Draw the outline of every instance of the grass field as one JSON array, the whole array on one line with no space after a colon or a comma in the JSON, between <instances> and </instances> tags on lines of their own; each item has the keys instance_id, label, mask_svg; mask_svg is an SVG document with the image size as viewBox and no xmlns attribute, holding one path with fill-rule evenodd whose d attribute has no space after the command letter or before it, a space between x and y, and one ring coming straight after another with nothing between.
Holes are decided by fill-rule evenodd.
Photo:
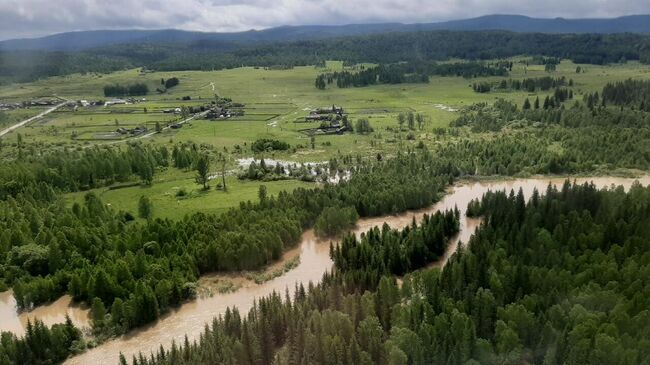
<instances>
[{"instance_id":1,"label":"grass field","mask_svg":"<svg viewBox=\"0 0 650 365\"><path fill-rule=\"evenodd\" d=\"M42 107L32 107L30 108L22 109L18 109L0 112L2 114L0 118L0 128L5 128L15 124L38 114L47 109Z\"/></svg>"},{"instance_id":2,"label":"grass field","mask_svg":"<svg viewBox=\"0 0 650 365\"><path fill-rule=\"evenodd\" d=\"M103 99L103 85L118 83L146 82L152 91L158 86L161 78L178 77L182 83L164 94L150 93L146 102L129 105L117 105L106 108L82 108L74 112L68 110L54 113L47 118L20 129L6 137L10 141L21 132L26 142L61 142L71 145L86 143L90 134L115 130L117 126L154 125L156 121L163 123L173 122L177 116L162 113L163 109L185 105L202 105L213 99L212 83L218 94L246 104L245 116L225 121L194 120L192 126L152 138L152 143L167 141L171 136L177 141L192 141L230 148L236 144L242 145L263 137L280 139L294 145L306 145L307 136L297 131L310 126L296 121L302 119L310 108L336 104L344 107L352 120L365 116L377 132L381 133L389 126L395 126L395 117L399 112L412 111L425 114L429 120L427 130L437 127L446 127L457 113L443 110L443 106L458 108L478 102L490 102L498 98L510 99L520 104L526 96L536 97L522 92L493 92L485 94L474 93L469 84L488 80L497 81L498 77L467 80L459 77L432 77L429 84L403 84L341 89L333 87L318 91L314 86L314 78L325 69L311 67L299 67L289 70L271 70L247 68L208 72L189 71L179 72L158 72L141 75L138 70L129 70L106 75L76 75L52 78L14 87L7 86L0 88L0 100L13 101L46 95L56 95L74 100L85 99L90 100ZM608 66L581 65L585 73L575 74L576 65L564 60L553 73L544 72L543 66L528 66L515 62L510 78L538 77L549 75L554 77L565 76L575 81L574 90L578 98L582 92L599 90L605 82L630 78L650 78L650 68L636 63ZM306 153L321 160L339 151L366 153L376 152L377 148L368 148L369 141L378 136L356 136L344 136L318 137L317 145L329 142L331 146L284 157L288 159L299 158ZM326 70L338 70L343 67L342 62L326 63ZM79 141L71 140L72 131L78 131ZM192 101L181 101L182 96L190 96ZM378 149L392 149L389 144Z\"/></svg>"},{"instance_id":3,"label":"grass field","mask_svg":"<svg viewBox=\"0 0 650 365\"><path fill-rule=\"evenodd\" d=\"M163 113L165 109L206 104L214 99L214 93L244 104L245 115L225 120L194 120L175 130L168 129L141 142L171 145L178 142L193 142L210 146L215 150L232 152L234 146L241 146L241 152L233 158L251 157L250 144L260 138L273 138L289 143L293 148L288 151L268 154L264 157L301 162L323 161L340 154L373 156L378 153L391 154L397 150L421 142L428 144L436 143L433 128L445 128L458 114L455 110L479 102L492 102L500 97L521 104L527 96L532 101L538 96L542 99L549 93L504 92L476 93L470 88L473 82L500 81L500 77L467 79L456 77L431 77L429 84L402 84L340 89L334 86L319 91L314 85L315 78L320 72L342 70L343 62L329 61L324 68L300 67L288 70L267 70L260 68L244 68L207 72L196 71L140 73L137 69L103 75L76 75L56 77L25 84L0 87L0 101L13 102L54 95L74 100L103 100L103 85L145 82L153 90L160 85L160 78L178 77L181 83L162 95L152 91L145 100L135 104L60 110L5 136L3 142L13 143L20 132L25 143L37 143L41 146L67 146L71 147L114 142L98 138L121 127L130 128L142 124L153 130L156 122L166 124L179 120L181 116ZM154 203L156 217L177 217L197 209L218 212L238 204L242 200L255 199L260 184L228 178L231 189L227 192L212 190L206 193L199 192L191 173L171 169L157 176L153 186L98 191L104 200L116 208L136 212L137 200L142 195L150 196ZM585 72L576 73L576 64L564 60L553 73L544 72L544 66L526 66L514 58L514 67L508 78L519 79L547 76L572 78L575 99L581 99L583 93L597 91L607 82L631 78L650 79L650 66L633 63L606 66L580 65ZM318 136L312 149L310 139L301 129L316 127L317 123L300 123L311 108L329 106L333 104L343 106L353 122L359 118L368 118L375 132L368 135L353 134ZM405 132L396 132L396 115L407 110L424 114L428 121L423 131L415 131L415 140L405 140ZM307 184L294 181L264 183L272 194ZM12 122L36 114L38 108L9 112ZM191 193L189 198L177 199L174 192L183 187ZM81 199L83 192L69 195L70 202ZM192 100L182 101L188 95Z\"/></svg>"},{"instance_id":4,"label":"grass field","mask_svg":"<svg viewBox=\"0 0 650 365\"><path fill-rule=\"evenodd\" d=\"M266 185L269 195L276 195L281 191L290 191L298 187L312 187L316 185L293 180L276 181L272 182L243 181L229 175L226 179L227 191L214 189L218 182L222 182L219 177L211 182L211 189L203 191L201 187L194 182L194 172L183 172L173 169L169 169L165 172L157 174L153 184L149 186L131 186L117 189L105 188L91 190L116 210L128 211L135 215L138 211L138 202L141 196L147 196L153 204L153 218L163 218L178 219L189 213L199 210L206 213L221 213L234 206L238 206L241 201L256 200L260 184ZM70 204L77 202L82 203L84 196L89 191L67 194L66 198ZM185 190L188 195L181 197L175 195L181 190Z\"/></svg>"}]
</instances>

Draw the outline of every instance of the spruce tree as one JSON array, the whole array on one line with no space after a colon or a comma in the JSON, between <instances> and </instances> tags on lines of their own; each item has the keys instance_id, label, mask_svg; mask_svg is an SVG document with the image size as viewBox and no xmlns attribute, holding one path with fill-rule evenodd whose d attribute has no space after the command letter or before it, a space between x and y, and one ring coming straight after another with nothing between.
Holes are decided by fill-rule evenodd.
<instances>
[{"instance_id":1,"label":"spruce tree","mask_svg":"<svg viewBox=\"0 0 650 365\"><path fill-rule=\"evenodd\" d=\"M206 191L209 187L208 185L209 177L209 156L206 154L201 154L198 158L196 164L196 173L195 180L197 184L201 184Z\"/></svg>"}]
</instances>

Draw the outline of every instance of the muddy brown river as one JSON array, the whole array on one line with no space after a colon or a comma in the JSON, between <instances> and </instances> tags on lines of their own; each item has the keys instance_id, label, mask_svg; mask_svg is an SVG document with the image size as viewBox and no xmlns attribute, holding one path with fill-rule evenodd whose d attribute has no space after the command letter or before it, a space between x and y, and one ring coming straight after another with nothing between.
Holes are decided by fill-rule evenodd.
<instances>
[{"instance_id":1,"label":"muddy brown river","mask_svg":"<svg viewBox=\"0 0 650 365\"><path fill-rule=\"evenodd\" d=\"M182 342L186 333L190 341L197 338L204 328L214 317L224 313L227 307L237 307L241 313L245 313L250 309L255 298L268 295L274 291L284 293L287 288L292 295L296 283L319 282L324 272L332 268L332 262L329 257L329 240L319 240L314 235L313 230L308 230L303 235L299 246L294 250L300 253L300 262L298 266L285 274L262 284L246 283L234 292L202 297L184 304L176 310L169 313L153 324L107 342L82 354L66 360L65 364L117 364L120 351L128 358L139 352L147 354L158 349L161 344L167 348L173 341ZM387 216L360 220L355 230L356 235L375 226L380 226L386 223L395 228L402 228L411 223L414 218L419 221L423 215L457 207L461 211L460 232L451 242L444 256L431 266L443 266L455 251L460 242L467 242L479 224L479 220L465 217L466 206L472 199L479 198L489 190L522 189L526 197L530 196L535 188L543 195L549 183L560 185L564 182L565 178L535 178L529 179L503 180L461 183L450 188L447 195L438 203L429 208L394 216ZM70 305L69 297L64 297L49 305L39 307L30 312L18 314L10 292L0 293L0 330L23 334L27 318L40 318L49 324L62 321L67 311L77 325L88 326L87 310ZM644 186L650 185L650 175L639 178L595 177L574 179L579 183L590 181L600 188L622 185L627 189L637 180Z\"/></svg>"}]
</instances>

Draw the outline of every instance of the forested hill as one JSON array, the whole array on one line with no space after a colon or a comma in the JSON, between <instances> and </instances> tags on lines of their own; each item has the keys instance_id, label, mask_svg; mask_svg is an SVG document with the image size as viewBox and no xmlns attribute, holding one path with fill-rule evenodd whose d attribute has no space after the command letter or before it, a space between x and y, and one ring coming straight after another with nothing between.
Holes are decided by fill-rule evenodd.
<instances>
[{"instance_id":1,"label":"forested hill","mask_svg":"<svg viewBox=\"0 0 650 365\"><path fill-rule=\"evenodd\" d=\"M517 32L564 33L599 33L603 34L620 33L650 33L650 15L637 15L614 18L571 19L559 18L548 19L544 18L534 18L518 15L489 15L481 17L434 24L430 29L471 31L475 30L501 30Z\"/></svg>"},{"instance_id":2,"label":"forested hill","mask_svg":"<svg viewBox=\"0 0 650 365\"><path fill-rule=\"evenodd\" d=\"M24 82L44 77L82 72L105 72L145 66L150 69L163 71L180 70L211 70L244 66L279 66L288 67L317 64L334 59L354 63L364 62L389 63L404 61L430 62L452 58L475 60L495 59L527 54L570 59L577 63L603 64L631 60L650 61L650 36L637 34L562 34L518 33L499 31L465 32L446 31L418 31L344 37L321 40L269 43L243 47L223 41L208 41L143 45L139 44L114 45L76 52L16 51L0 51L0 82Z\"/></svg>"},{"instance_id":3,"label":"forested hill","mask_svg":"<svg viewBox=\"0 0 650 365\"><path fill-rule=\"evenodd\" d=\"M59 51L80 50L116 44L165 43L172 42L195 42L202 41L247 44L258 42L269 42L311 40L345 36L365 35L392 32L407 32L429 30L450 30L463 31L486 30L499 30L519 32L563 33L650 33L650 15L640 15L595 19L534 18L518 15L487 15L481 17L443 22L411 24L393 23L335 25L331 26L323 25L284 26L265 29L225 33L186 31L170 29L156 30L98 30L61 33L33 39L13 39L0 42L0 49L9 50L34 50Z\"/></svg>"}]
</instances>

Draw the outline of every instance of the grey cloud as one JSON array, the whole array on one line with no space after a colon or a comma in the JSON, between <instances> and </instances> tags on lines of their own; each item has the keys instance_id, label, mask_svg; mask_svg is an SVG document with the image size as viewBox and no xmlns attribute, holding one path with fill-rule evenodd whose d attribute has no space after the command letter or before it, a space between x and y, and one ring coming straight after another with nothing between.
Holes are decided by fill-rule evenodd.
<instances>
[{"instance_id":1,"label":"grey cloud","mask_svg":"<svg viewBox=\"0 0 650 365\"><path fill-rule=\"evenodd\" d=\"M66 31L96 29L147 29L170 28L209 31L238 31L284 25L317 24L339 24L373 22L425 22L465 18L494 13L521 14L540 17L611 17L630 14L650 13L650 2L646 0L518 0L314 0L126 0L0 0L0 39L33 36Z\"/></svg>"}]
</instances>

